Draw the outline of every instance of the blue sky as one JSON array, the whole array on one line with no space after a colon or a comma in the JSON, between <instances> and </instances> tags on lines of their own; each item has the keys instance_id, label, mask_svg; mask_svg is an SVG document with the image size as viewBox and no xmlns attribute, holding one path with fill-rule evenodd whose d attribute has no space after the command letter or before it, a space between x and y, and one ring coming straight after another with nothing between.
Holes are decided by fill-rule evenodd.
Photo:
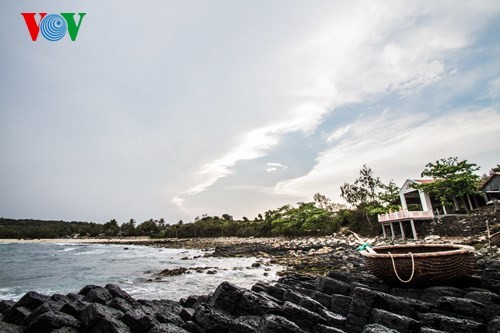
<instances>
[{"instance_id":1,"label":"blue sky","mask_svg":"<svg viewBox=\"0 0 500 333\"><path fill-rule=\"evenodd\" d=\"M71 1L40 0L31 2L7 1L1 2L0 49L0 217L96 221L163 218L168 222L189 221L203 214L251 218L282 205L311 200L318 191L340 204L339 185L355 180L362 165L368 164L381 179L402 184L406 178L418 178L426 163L454 155L478 164L483 174L500 162L500 3L496 1L262 1L116 1ZM57 42L31 40L20 12L87 12L75 43L67 36Z\"/></svg>"}]
</instances>

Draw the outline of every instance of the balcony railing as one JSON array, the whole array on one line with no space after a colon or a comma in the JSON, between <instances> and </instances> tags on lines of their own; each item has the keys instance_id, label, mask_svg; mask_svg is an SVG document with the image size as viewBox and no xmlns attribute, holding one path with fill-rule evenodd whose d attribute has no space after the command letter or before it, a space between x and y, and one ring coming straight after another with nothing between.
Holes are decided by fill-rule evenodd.
<instances>
[{"instance_id":1,"label":"balcony railing","mask_svg":"<svg viewBox=\"0 0 500 333\"><path fill-rule=\"evenodd\" d=\"M431 219L435 216L434 215L432 211L414 211L402 210L404 211L395 212L391 212L383 214L378 214L378 221L381 222L386 222L399 220L410 219Z\"/></svg>"}]
</instances>

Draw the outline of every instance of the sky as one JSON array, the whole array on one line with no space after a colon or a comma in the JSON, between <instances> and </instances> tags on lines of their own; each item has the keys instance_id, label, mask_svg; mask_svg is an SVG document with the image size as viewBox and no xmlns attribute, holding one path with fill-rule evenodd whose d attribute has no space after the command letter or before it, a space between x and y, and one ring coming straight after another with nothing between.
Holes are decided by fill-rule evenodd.
<instances>
[{"instance_id":1,"label":"sky","mask_svg":"<svg viewBox=\"0 0 500 333\"><path fill-rule=\"evenodd\" d=\"M187 222L202 214L251 218L286 204L312 201L315 192L328 196L333 202L344 203L339 188L345 182L353 183L365 163L386 183L392 180L400 187L408 178L418 178L427 163L453 156L478 164L482 175L500 162L500 1L443 1L231 0L105 0L50 0L22 1L5 0L0 3L0 217L105 222L116 218L119 223L164 218L168 223ZM32 42L23 13L85 13L75 42L67 34L59 41L48 41L41 35Z\"/></svg>"}]
</instances>

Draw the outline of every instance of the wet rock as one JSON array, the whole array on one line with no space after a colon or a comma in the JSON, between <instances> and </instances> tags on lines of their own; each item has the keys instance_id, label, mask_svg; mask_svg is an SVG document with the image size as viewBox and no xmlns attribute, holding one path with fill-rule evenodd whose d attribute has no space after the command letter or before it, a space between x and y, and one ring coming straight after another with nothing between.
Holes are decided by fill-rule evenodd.
<instances>
[{"instance_id":1,"label":"wet rock","mask_svg":"<svg viewBox=\"0 0 500 333\"><path fill-rule=\"evenodd\" d=\"M181 275L187 272L188 270L188 269L184 267L179 267L181 268L171 269L166 269L157 274L160 276L176 276Z\"/></svg>"},{"instance_id":2,"label":"wet rock","mask_svg":"<svg viewBox=\"0 0 500 333\"><path fill-rule=\"evenodd\" d=\"M193 320L194 312L195 312L194 309L190 308L183 308L179 314L179 317L185 322Z\"/></svg>"},{"instance_id":3,"label":"wet rock","mask_svg":"<svg viewBox=\"0 0 500 333\"><path fill-rule=\"evenodd\" d=\"M119 286L112 284L108 284L104 287L111 293L112 298L119 298L124 300L133 305L138 305L138 302L126 292L122 290Z\"/></svg>"},{"instance_id":4,"label":"wet rock","mask_svg":"<svg viewBox=\"0 0 500 333\"><path fill-rule=\"evenodd\" d=\"M117 327L114 322L124 316L121 311L102 305L98 303L94 303L85 308L80 314L79 318L85 328L89 329L93 329L98 323L100 328L110 327L111 330ZM113 322L109 324L103 324L103 322Z\"/></svg>"},{"instance_id":5,"label":"wet rock","mask_svg":"<svg viewBox=\"0 0 500 333\"><path fill-rule=\"evenodd\" d=\"M3 321L14 324L19 324L25 320L29 316L31 312L44 303L49 301L50 297L32 291L26 294L16 303L4 312L4 317Z\"/></svg>"},{"instance_id":6,"label":"wet rock","mask_svg":"<svg viewBox=\"0 0 500 333\"><path fill-rule=\"evenodd\" d=\"M252 291L244 291L241 295L239 300L233 313L238 316L243 315L256 315L261 316L271 312L276 311L280 308L279 304L278 304L269 298L264 295L259 294Z\"/></svg>"},{"instance_id":7,"label":"wet rock","mask_svg":"<svg viewBox=\"0 0 500 333\"><path fill-rule=\"evenodd\" d=\"M122 322L118 320L114 319L108 319L106 320L100 320L92 327L91 332L94 333L131 333L131 332L128 326Z\"/></svg>"},{"instance_id":8,"label":"wet rock","mask_svg":"<svg viewBox=\"0 0 500 333\"><path fill-rule=\"evenodd\" d=\"M201 304L195 309L194 320L196 324L203 328L206 333L223 333L227 332L230 326L232 320L230 316L214 308L208 304Z\"/></svg>"},{"instance_id":9,"label":"wet rock","mask_svg":"<svg viewBox=\"0 0 500 333\"><path fill-rule=\"evenodd\" d=\"M492 318L492 317L500 315L500 296L494 293L487 291L473 291L475 292L470 292L465 295L464 298L473 300L485 305L486 309L485 310L487 318Z\"/></svg>"},{"instance_id":10,"label":"wet rock","mask_svg":"<svg viewBox=\"0 0 500 333\"><path fill-rule=\"evenodd\" d=\"M257 332L264 333L304 333L304 331L299 328L296 324L289 320L283 317L275 315L265 315L261 321L258 328L257 327Z\"/></svg>"},{"instance_id":11,"label":"wet rock","mask_svg":"<svg viewBox=\"0 0 500 333\"><path fill-rule=\"evenodd\" d=\"M209 301L209 304L228 313L233 313L244 291L244 289L237 286L228 282L222 282L216 289Z\"/></svg>"},{"instance_id":12,"label":"wet rock","mask_svg":"<svg viewBox=\"0 0 500 333\"><path fill-rule=\"evenodd\" d=\"M169 323L167 324L163 323L159 323L150 329L147 333L189 333L186 330L173 324Z\"/></svg>"},{"instance_id":13,"label":"wet rock","mask_svg":"<svg viewBox=\"0 0 500 333\"><path fill-rule=\"evenodd\" d=\"M370 318L370 322L375 324L379 324L383 326L390 327L396 330L401 332L414 333L418 333L420 330L420 324L416 320L403 316L392 313L384 310L378 309L373 309Z\"/></svg>"},{"instance_id":14,"label":"wet rock","mask_svg":"<svg viewBox=\"0 0 500 333\"><path fill-rule=\"evenodd\" d=\"M139 309L133 309L125 313L121 320L123 322L128 326L133 333L145 333L153 327L159 323L154 316L146 314L143 310Z\"/></svg>"},{"instance_id":15,"label":"wet rock","mask_svg":"<svg viewBox=\"0 0 500 333\"><path fill-rule=\"evenodd\" d=\"M70 300L65 304L61 307L60 311L67 314L71 315L75 317L79 317L79 314L86 308L90 305L90 303L81 301L74 301Z\"/></svg>"},{"instance_id":16,"label":"wet rock","mask_svg":"<svg viewBox=\"0 0 500 333\"><path fill-rule=\"evenodd\" d=\"M486 331L486 326L479 322L467 319L462 319L451 317L436 313L423 313L418 316L422 324L429 327L447 332L464 333L482 332Z\"/></svg>"},{"instance_id":17,"label":"wet rock","mask_svg":"<svg viewBox=\"0 0 500 333\"><path fill-rule=\"evenodd\" d=\"M116 309L124 313L134 309L134 306L133 306L128 302L125 300L121 298L113 298L109 303L108 301L107 305L112 308Z\"/></svg>"},{"instance_id":18,"label":"wet rock","mask_svg":"<svg viewBox=\"0 0 500 333\"><path fill-rule=\"evenodd\" d=\"M438 286L434 287L430 287L425 289L422 294L420 298L422 301L430 303L435 303L439 298L447 296L456 297L461 297L465 295L465 291L455 287L445 286Z\"/></svg>"},{"instance_id":19,"label":"wet rock","mask_svg":"<svg viewBox=\"0 0 500 333\"><path fill-rule=\"evenodd\" d=\"M487 333L496 333L500 332L500 316L493 318L489 323L487 329Z\"/></svg>"},{"instance_id":20,"label":"wet rock","mask_svg":"<svg viewBox=\"0 0 500 333\"><path fill-rule=\"evenodd\" d=\"M0 332L5 333L20 333L24 330L22 330L22 326L20 326L0 321Z\"/></svg>"},{"instance_id":21,"label":"wet rock","mask_svg":"<svg viewBox=\"0 0 500 333\"><path fill-rule=\"evenodd\" d=\"M400 333L400 332L394 329L391 329L386 327L382 325L376 324L372 324L365 326L361 333Z\"/></svg>"},{"instance_id":22,"label":"wet rock","mask_svg":"<svg viewBox=\"0 0 500 333\"><path fill-rule=\"evenodd\" d=\"M318 302L323 306L326 308L330 308L331 296L330 296L319 291L313 291L310 295L311 298Z\"/></svg>"},{"instance_id":23,"label":"wet rock","mask_svg":"<svg viewBox=\"0 0 500 333\"><path fill-rule=\"evenodd\" d=\"M251 333L258 332L256 331L259 325L261 318L260 316L240 316L232 322L228 332L231 333Z\"/></svg>"},{"instance_id":24,"label":"wet rock","mask_svg":"<svg viewBox=\"0 0 500 333\"><path fill-rule=\"evenodd\" d=\"M329 311L325 309L319 309L318 314L324 319L325 319L329 326L333 326L339 328L343 328L345 325L346 321L346 317L333 312Z\"/></svg>"},{"instance_id":25,"label":"wet rock","mask_svg":"<svg viewBox=\"0 0 500 333\"><path fill-rule=\"evenodd\" d=\"M326 277L324 278L319 278L318 280L318 284L317 289L324 293L329 295L336 294L349 295L351 291L351 286L346 282L345 282L331 278Z\"/></svg>"},{"instance_id":26,"label":"wet rock","mask_svg":"<svg viewBox=\"0 0 500 333\"><path fill-rule=\"evenodd\" d=\"M317 333L344 333L346 332L342 330L334 327L328 326L321 324L316 324L313 329L314 332Z\"/></svg>"},{"instance_id":27,"label":"wet rock","mask_svg":"<svg viewBox=\"0 0 500 333\"><path fill-rule=\"evenodd\" d=\"M94 303L106 304L106 302L111 300L113 297L109 290L105 288L101 287L97 287L90 289L83 299L83 301Z\"/></svg>"},{"instance_id":28,"label":"wet rock","mask_svg":"<svg viewBox=\"0 0 500 333\"><path fill-rule=\"evenodd\" d=\"M31 310L26 307L20 306L13 306L4 313L4 316L3 321L13 324L19 324L23 322L30 314Z\"/></svg>"},{"instance_id":29,"label":"wet rock","mask_svg":"<svg viewBox=\"0 0 500 333\"><path fill-rule=\"evenodd\" d=\"M322 324L326 323L326 320L316 313L290 302L285 302L281 308L280 315L293 322L303 329L307 329L314 326L317 322Z\"/></svg>"},{"instance_id":30,"label":"wet rock","mask_svg":"<svg viewBox=\"0 0 500 333\"><path fill-rule=\"evenodd\" d=\"M3 300L1 301L0 302L0 313L2 314L7 310L11 308L15 303L14 301L10 300Z\"/></svg>"},{"instance_id":31,"label":"wet rock","mask_svg":"<svg viewBox=\"0 0 500 333\"><path fill-rule=\"evenodd\" d=\"M349 312L351 306L352 300L352 298L348 296L337 294L336 294L331 295L330 309L335 313L337 313L346 316Z\"/></svg>"},{"instance_id":32,"label":"wet rock","mask_svg":"<svg viewBox=\"0 0 500 333\"><path fill-rule=\"evenodd\" d=\"M81 296L86 296L91 290L97 288L101 288L100 286L92 285L87 285L81 289L78 294L83 295Z\"/></svg>"},{"instance_id":33,"label":"wet rock","mask_svg":"<svg viewBox=\"0 0 500 333\"><path fill-rule=\"evenodd\" d=\"M70 327L63 327L52 331L51 333L79 333L79 332L76 328Z\"/></svg>"},{"instance_id":34,"label":"wet rock","mask_svg":"<svg viewBox=\"0 0 500 333\"><path fill-rule=\"evenodd\" d=\"M463 298L451 297L442 297L437 300L436 304L436 308L439 312L447 314L453 314L461 316L464 318L467 318L483 322L488 319L488 313L485 305L473 300Z\"/></svg>"},{"instance_id":35,"label":"wet rock","mask_svg":"<svg viewBox=\"0 0 500 333\"><path fill-rule=\"evenodd\" d=\"M190 296L186 298L182 298L179 303L184 307L187 307L192 308L198 300L199 296Z\"/></svg>"},{"instance_id":36,"label":"wet rock","mask_svg":"<svg viewBox=\"0 0 500 333\"><path fill-rule=\"evenodd\" d=\"M63 327L72 327L78 329L81 325L80 321L74 317L62 312L49 311L42 314L32 321L24 330L25 333L47 333L51 332L56 329Z\"/></svg>"}]
</instances>

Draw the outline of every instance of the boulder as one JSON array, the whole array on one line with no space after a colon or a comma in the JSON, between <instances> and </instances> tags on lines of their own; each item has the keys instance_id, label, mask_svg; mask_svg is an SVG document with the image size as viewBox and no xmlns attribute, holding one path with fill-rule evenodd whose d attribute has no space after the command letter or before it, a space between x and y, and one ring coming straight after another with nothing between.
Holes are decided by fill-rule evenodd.
<instances>
[{"instance_id":1,"label":"boulder","mask_svg":"<svg viewBox=\"0 0 500 333\"><path fill-rule=\"evenodd\" d=\"M63 327L52 331L51 333L79 333L79 332L76 328L70 327Z\"/></svg>"},{"instance_id":2,"label":"boulder","mask_svg":"<svg viewBox=\"0 0 500 333\"><path fill-rule=\"evenodd\" d=\"M125 299L116 297L107 303L108 306L118 310L125 313L126 312L131 310L135 308L134 306L127 301Z\"/></svg>"},{"instance_id":3,"label":"boulder","mask_svg":"<svg viewBox=\"0 0 500 333\"><path fill-rule=\"evenodd\" d=\"M116 319L110 318L112 319L103 319L96 322L91 331L93 333L131 333L131 332L128 326L122 322Z\"/></svg>"},{"instance_id":4,"label":"boulder","mask_svg":"<svg viewBox=\"0 0 500 333\"><path fill-rule=\"evenodd\" d=\"M362 333L400 333L399 331L385 327L385 326L377 324L371 324L369 325L368 325L363 328Z\"/></svg>"},{"instance_id":5,"label":"boulder","mask_svg":"<svg viewBox=\"0 0 500 333\"><path fill-rule=\"evenodd\" d=\"M458 315L462 317L471 319L483 322L487 319L490 319L486 316L488 315L487 309L485 305L476 301L470 299L454 297L442 297L437 300L436 305L436 309L440 312L446 314L453 314L454 316Z\"/></svg>"},{"instance_id":6,"label":"boulder","mask_svg":"<svg viewBox=\"0 0 500 333\"><path fill-rule=\"evenodd\" d=\"M223 282L218 286L208 302L210 305L231 314L235 309L240 300L241 296L245 289L236 286L228 282Z\"/></svg>"},{"instance_id":7,"label":"boulder","mask_svg":"<svg viewBox=\"0 0 500 333\"><path fill-rule=\"evenodd\" d=\"M438 286L434 287L430 287L425 289L421 295L420 299L425 302L430 303L435 303L439 298L447 296L456 297L461 297L465 295L465 291L455 287L447 286Z\"/></svg>"},{"instance_id":8,"label":"boulder","mask_svg":"<svg viewBox=\"0 0 500 333\"><path fill-rule=\"evenodd\" d=\"M289 320L283 317L276 315L266 315L262 318L256 332L263 333L304 333L306 332L299 328L296 324Z\"/></svg>"},{"instance_id":9,"label":"boulder","mask_svg":"<svg viewBox=\"0 0 500 333\"><path fill-rule=\"evenodd\" d=\"M93 329L98 323L100 328L110 327L112 329L118 328L119 325L114 322L123 317L123 312L109 307L107 307L98 303L94 303L85 308L80 314L79 318L83 325L83 327L89 330ZM103 324L103 322L110 322L110 324Z\"/></svg>"},{"instance_id":10,"label":"boulder","mask_svg":"<svg viewBox=\"0 0 500 333\"><path fill-rule=\"evenodd\" d=\"M400 332L411 333L419 333L420 329L420 323L413 319L403 316L392 313L384 310L378 309L373 309L371 313L370 319L370 323L377 324L394 329Z\"/></svg>"},{"instance_id":11,"label":"boulder","mask_svg":"<svg viewBox=\"0 0 500 333\"><path fill-rule=\"evenodd\" d=\"M147 333L189 333L186 330L173 324L169 323L158 323L150 329Z\"/></svg>"},{"instance_id":12,"label":"boulder","mask_svg":"<svg viewBox=\"0 0 500 333\"><path fill-rule=\"evenodd\" d=\"M349 295L351 291L351 287L349 283L338 280L331 278L326 277L318 278L317 286L317 290L329 295L336 294Z\"/></svg>"},{"instance_id":13,"label":"boulder","mask_svg":"<svg viewBox=\"0 0 500 333\"><path fill-rule=\"evenodd\" d=\"M487 327L483 324L469 319L461 319L440 314L436 313L422 313L418 315L419 319L423 326L428 326L428 327L447 332L462 333L485 332Z\"/></svg>"},{"instance_id":14,"label":"boulder","mask_svg":"<svg viewBox=\"0 0 500 333\"><path fill-rule=\"evenodd\" d=\"M125 300L131 304L135 306L138 306L139 304L135 299L126 292L122 290L119 286L112 284L107 284L105 287L109 292L111 294L112 298L120 298Z\"/></svg>"},{"instance_id":15,"label":"boulder","mask_svg":"<svg viewBox=\"0 0 500 333\"><path fill-rule=\"evenodd\" d=\"M234 320L233 320L230 326L228 333L255 333L258 331L256 331L259 325L261 318L260 316L241 316Z\"/></svg>"},{"instance_id":16,"label":"boulder","mask_svg":"<svg viewBox=\"0 0 500 333\"><path fill-rule=\"evenodd\" d=\"M342 330L334 327L323 325L325 324L317 324L313 327L313 331L316 333L344 333L346 332Z\"/></svg>"},{"instance_id":17,"label":"boulder","mask_svg":"<svg viewBox=\"0 0 500 333\"><path fill-rule=\"evenodd\" d=\"M500 316L498 316L494 318L488 323L487 332L488 333L496 333L500 332Z\"/></svg>"},{"instance_id":18,"label":"boulder","mask_svg":"<svg viewBox=\"0 0 500 333\"><path fill-rule=\"evenodd\" d=\"M11 324L4 322L0 320L0 332L5 333L22 333L23 331L22 326Z\"/></svg>"},{"instance_id":19,"label":"boulder","mask_svg":"<svg viewBox=\"0 0 500 333\"><path fill-rule=\"evenodd\" d=\"M111 293L108 289L101 287L97 287L90 289L86 295L85 296L83 300L84 301L92 303L96 303L105 304L113 298L112 294Z\"/></svg>"},{"instance_id":20,"label":"boulder","mask_svg":"<svg viewBox=\"0 0 500 333\"><path fill-rule=\"evenodd\" d=\"M0 313L2 314L7 310L11 308L15 303L15 301L9 300L1 300L0 303Z\"/></svg>"},{"instance_id":21,"label":"boulder","mask_svg":"<svg viewBox=\"0 0 500 333\"><path fill-rule=\"evenodd\" d=\"M232 318L228 315L216 309L212 306L208 304L200 304L195 310L194 318L194 322L199 326L203 328L206 333L224 333L228 331L231 324Z\"/></svg>"},{"instance_id":22,"label":"boulder","mask_svg":"<svg viewBox=\"0 0 500 333\"><path fill-rule=\"evenodd\" d=\"M322 324L326 323L326 320L316 313L290 302L285 302L281 308L280 315L293 322L303 329L308 329L312 327L317 323L321 323Z\"/></svg>"},{"instance_id":23,"label":"boulder","mask_svg":"<svg viewBox=\"0 0 500 333\"><path fill-rule=\"evenodd\" d=\"M49 311L42 314L32 321L24 330L25 333L49 333L56 329L64 327L71 327L77 329L82 326L81 325L80 321L74 317L62 312L56 311Z\"/></svg>"},{"instance_id":24,"label":"boulder","mask_svg":"<svg viewBox=\"0 0 500 333\"><path fill-rule=\"evenodd\" d=\"M331 296L327 294L323 293L319 291L313 291L310 297L317 301L321 304L326 308L330 308L331 300Z\"/></svg>"},{"instance_id":25,"label":"boulder","mask_svg":"<svg viewBox=\"0 0 500 333\"><path fill-rule=\"evenodd\" d=\"M268 313L279 310L281 306L275 302L267 297L263 295L256 293L252 291L244 291L241 295L237 304L233 312L236 316L245 315L257 315L261 316Z\"/></svg>"},{"instance_id":26,"label":"boulder","mask_svg":"<svg viewBox=\"0 0 500 333\"><path fill-rule=\"evenodd\" d=\"M345 316L349 313L352 301L352 298L348 296L337 294L333 294L332 296L331 294L330 310L335 313L341 314L341 315Z\"/></svg>"},{"instance_id":27,"label":"boulder","mask_svg":"<svg viewBox=\"0 0 500 333\"><path fill-rule=\"evenodd\" d=\"M143 310L139 309L132 309L125 313L121 319L121 321L125 323L130 329L132 333L145 333L151 329L154 326L159 323L153 315L146 314Z\"/></svg>"}]
</instances>

